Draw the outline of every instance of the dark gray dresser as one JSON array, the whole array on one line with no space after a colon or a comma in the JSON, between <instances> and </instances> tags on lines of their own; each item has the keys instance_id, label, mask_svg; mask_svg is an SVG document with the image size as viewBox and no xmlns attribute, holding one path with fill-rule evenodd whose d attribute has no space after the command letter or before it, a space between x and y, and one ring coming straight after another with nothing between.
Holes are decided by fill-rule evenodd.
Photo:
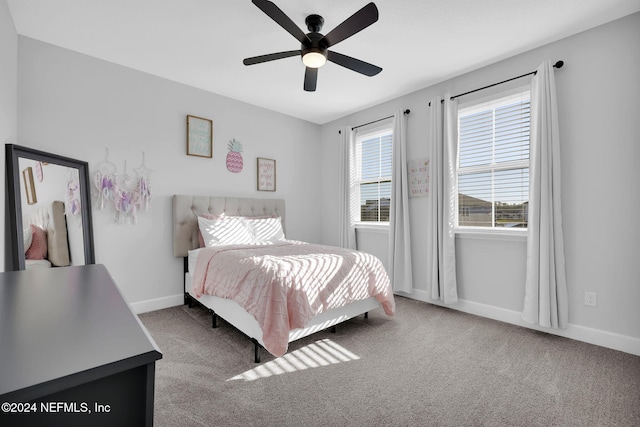
<instances>
[{"instance_id":1,"label":"dark gray dresser","mask_svg":"<svg viewBox=\"0 0 640 427\"><path fill-rule=\"evenodd\" d=\"M0 426L153 426L155 361L163 358L160 350L123 297L107 270L102 264L0 273L0 406Z\"/></svg>"}]
</instances>

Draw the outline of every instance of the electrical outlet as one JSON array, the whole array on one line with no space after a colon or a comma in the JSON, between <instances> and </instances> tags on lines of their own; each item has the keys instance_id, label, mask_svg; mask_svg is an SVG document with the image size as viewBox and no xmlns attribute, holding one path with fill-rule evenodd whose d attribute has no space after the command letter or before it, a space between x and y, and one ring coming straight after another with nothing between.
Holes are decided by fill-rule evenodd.
<instances>
[{"instance_id":1,"label":"electrical outlet","mask_svg":"<svg viewBox=\"0 0 640 427\"><path fill-rule=\"evenodd\" d=\"M585 292L584 301L585 306L590 306L595 307L597 304L597 294L594 292Z\"/></svg>"}]
</instances>

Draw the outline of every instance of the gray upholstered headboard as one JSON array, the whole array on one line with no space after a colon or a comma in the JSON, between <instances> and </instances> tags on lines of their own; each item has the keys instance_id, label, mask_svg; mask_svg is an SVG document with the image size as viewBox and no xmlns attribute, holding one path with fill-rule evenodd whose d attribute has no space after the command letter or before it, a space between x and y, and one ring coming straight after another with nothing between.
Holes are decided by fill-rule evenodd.
<instances>
[{"instance_id":1,"label":"gray upholstered headboard","mask_svg":"<svg viewBox=\"0 0 640 427\"><path fill-rule=\"evenodd\" d=\"M175 257L186 257L189 250L195 249L199 247L197 215L207 213L214 215L224 214L230 216L252 216L275 215L282 217L282 224L285 231L285 203L283 199L240 198L228 197L219 197L184 195L174 195L172 203L173 221L173 252Z\"/></svg>"}]
</instances>

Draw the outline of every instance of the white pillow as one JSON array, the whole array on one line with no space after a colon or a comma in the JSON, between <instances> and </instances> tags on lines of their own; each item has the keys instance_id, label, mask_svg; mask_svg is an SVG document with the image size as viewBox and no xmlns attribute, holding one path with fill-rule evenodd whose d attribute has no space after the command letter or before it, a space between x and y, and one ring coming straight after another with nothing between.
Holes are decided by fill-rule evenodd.
<instances>
[{"instance_id":1,"label":"white pillow","mask_svg":"<svg viewBox=\"0 0 640 427\"><path fill-rule=\"evenodd\" d=\"M199 228L203 238L206 247L234 244L252 244L254 240L252 231L244 219L239 217L227 217L220 219L207 219L202 217L198 217Z\"/></svg>"},{"instance_id":2,"label":"white pillow","mask_svg":"<svg viewBox=\"0 0 640 427\"><path fill-rule=\"evenodd\" d=\"M24 250L25 254L30 247L32 243L33 234L33 230L31 226L32 225L27 225L23 230L23 231Z\"/></svg>"},{"instance_id":3,"label":"white pillow","mask_svg":"<svg viewBox=\"0 0 640 427\"><path fill-rule=\"evenodd\" d=\"M271 243L285 240L285 237L282 226L281 217L254 218L248 217L246 219L252 230L255 243L260 244Z\"/></svg>"}]
</instances>

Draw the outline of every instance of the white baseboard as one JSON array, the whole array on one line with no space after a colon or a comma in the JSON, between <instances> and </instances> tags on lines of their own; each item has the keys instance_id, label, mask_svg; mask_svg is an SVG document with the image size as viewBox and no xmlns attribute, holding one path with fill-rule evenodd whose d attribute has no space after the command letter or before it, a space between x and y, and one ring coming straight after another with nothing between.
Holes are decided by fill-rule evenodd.
<instances>
[{"instance_id":1,"label":"white baseboard","mask_svg":"<svg viewBox=\"0 0 640 427\"><path fill-rule=\"evenodd\" d=\"M572 324L569 324L567 328L562 330L542 327L530 324L522 320L520 312L461 299L456 304L446 305L438 300L432 300L426 291L414 289L412 294L398 293L399 295L436 305L495 320L568 338L632 354L640 356L640 339L632 337ZM131 303L134 312L138 314L178 306L184 304L184 294L179 294L171 296Z\"/></svg>"},{"instance_id":2,"label":"white baseboard","mask_svg":"<svg viewBox=\"0 0 640 427\"><path fill-rule=\"evenodd\" d=\"M398 293L399 295L436 305L491 319L572 339L620 351L640 356L640 339L623 335L577 325L571 324L565 329L553 329L529 324L522 319L520 312L460 299L457 304L447 305L438 300L433 300L426 291L414 289L412 294Z\"/></svg>"},{"instance_id":3,"label":"white baseboard","mask_svg":"<svg viewBox=\"0 0 640 427\"><path fill-rule=\"evenodd\" d=\"M177 306L184 304L184 294L177 294L179 295L174 295L155 299L136 302L130 304L135 313L138 314L172 307Z\"/></svg>"}]
</instances>

